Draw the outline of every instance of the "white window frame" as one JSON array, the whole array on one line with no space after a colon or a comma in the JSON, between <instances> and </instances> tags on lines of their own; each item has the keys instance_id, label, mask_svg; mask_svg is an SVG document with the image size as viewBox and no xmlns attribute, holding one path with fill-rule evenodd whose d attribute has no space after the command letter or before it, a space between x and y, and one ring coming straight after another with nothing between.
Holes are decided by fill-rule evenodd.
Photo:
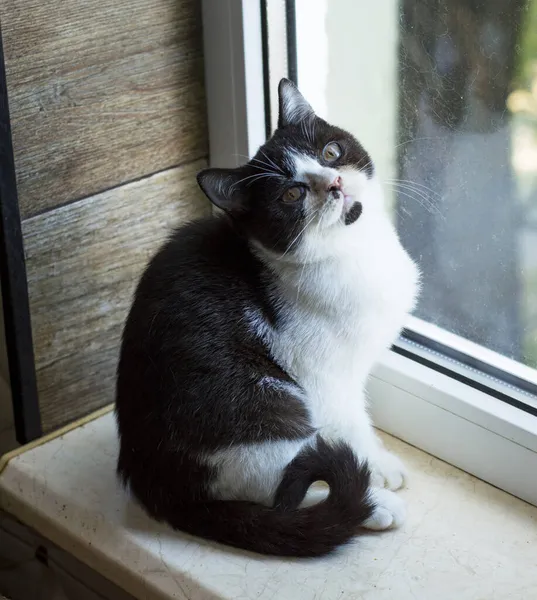
<instances>
[{"instance_id":1,"label":"white window frame","mask_svg":"<svg viewBox=\"0 0 537 600\"><path fill-rule=\"evenodd\" d=\"M537 505L537 418L496 398L422 364L388 350L371 375L368 390L373 418L377 427L532 504ZM211 166L228 167L239 165L265 141L265 111L261 25L261 3L257 0L203 0L203 18L206 82L210 144L210 162ZM513 362L474 344L469 347L490 362L499 361L504 368ZM437 329L436 334L451 344L461 343L462 339ZM527 368L514 362L513 369L525 372ZM410 324L418 327L420 322L411 320Z\"/></svg>"}]
</instances>

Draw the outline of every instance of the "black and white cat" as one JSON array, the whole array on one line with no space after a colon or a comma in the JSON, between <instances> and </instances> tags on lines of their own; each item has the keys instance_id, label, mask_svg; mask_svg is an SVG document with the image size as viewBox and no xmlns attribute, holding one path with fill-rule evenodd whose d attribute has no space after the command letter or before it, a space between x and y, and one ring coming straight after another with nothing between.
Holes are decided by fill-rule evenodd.
<instances>
[{"instance_id":1,"label":"black and white cat","mask_svg":"<svg viewBox=\"0 0 537 600\"><path fill-rule=\"evenodd\" d=\"M280 112L278 130L247 164L236 169L206 169L197 178L205 194L225 214L180 227L150 263L141 280L124 331L117 381L117 415L120 437L119 474L150 515L192 534L261 553L296 556L324 555L357 534L360 527L380 530L399 525L404 519L404 503L393 491L404 485L404 469L399 459L384 449L371 426L364 393L365 382L378 355L394 341L415 301L419 278L417 268L401 246L384 205L382 192L369 155L350 134L319 119L294 85L283 79L279 86ZM304 507L303 500L312 482L327 481L330 491L326 499Z\"/></svg>"}]
</instances>

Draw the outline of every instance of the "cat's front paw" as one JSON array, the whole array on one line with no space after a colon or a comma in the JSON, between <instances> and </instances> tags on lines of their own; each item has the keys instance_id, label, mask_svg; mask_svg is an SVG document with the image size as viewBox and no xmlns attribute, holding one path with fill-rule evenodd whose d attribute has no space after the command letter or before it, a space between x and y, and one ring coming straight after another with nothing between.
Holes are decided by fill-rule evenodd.
<instances>
[{"instance_id":1,"label":"cat's front paw","mask_svg":"<svg viewBox=\"0 0 537 600\"><path fill-rule=\"evenodd\" d=\"M379 488L386 488L390 490L398 490L404 486L407 478L407 471L402 461L397 456L386 450L382 450L374 458L370 458L369 463L371 471L371 486Z\"/></svg>"},{"instance_id":2,"label":"cat's front paw","mask_svg":"<svg viewBox=\"0 0 537 600\"><path fill-rule=\"evenodd\" d=\"M369 496L374 503L374 508L371 515L361 526L371 530L379 531L398 527L402 525L406 517L406 510L404 501L398 496L391 491L383 489L372 489Z\"/></svg>"}]
</instances>

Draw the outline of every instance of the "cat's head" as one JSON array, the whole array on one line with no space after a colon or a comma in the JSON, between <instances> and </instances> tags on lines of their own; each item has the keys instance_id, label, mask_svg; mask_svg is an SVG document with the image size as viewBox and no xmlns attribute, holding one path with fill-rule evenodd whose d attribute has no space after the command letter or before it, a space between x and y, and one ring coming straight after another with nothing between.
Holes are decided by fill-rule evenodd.
<instances>
[{"instance_id":1,"label":"cat's head","mask_svg":"<svg viewBox=\"0 0 537 600\"><path fill-rule=\"evenodd\" d=\"M367 223L368 216L383 212L382 197L370 156L351 134L320 119L292 82L284 78L279 85L279 118L277 130L248 163L235 169L210 168L198 173L198 183L210 200L230 215L242 232L258 245L289 260L300 260L306 247L336 239L349 234L348 228L356 227L358 223Z\"/></svg>"}]
</instances>

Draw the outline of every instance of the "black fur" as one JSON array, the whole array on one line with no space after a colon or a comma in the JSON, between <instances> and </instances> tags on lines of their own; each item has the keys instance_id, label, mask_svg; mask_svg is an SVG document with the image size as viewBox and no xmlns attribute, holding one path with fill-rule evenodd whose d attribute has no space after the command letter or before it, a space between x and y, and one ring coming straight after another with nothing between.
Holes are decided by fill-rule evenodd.
<instances>
[{"instance_id":1,"label":"black fur","mask_svg":"<svg viewBox=\"0 0 537 600\"><path fill-rule=\"evenodd\" d=\"M211 218L179 228L151 261L138 286L124 332L118 368L116 410L120 440L118 473L150 515L186 532L250 550L278 555L311 556L326 554L355 535L360 524L370 516L373 508L368 496L369 469L359 463L347 445L329 446L320 438L288 466L276 496L275 506L270 508L248 502L226 502L213 499L208 489L216 474L203 457L219 449L238 444L283 440L305 440L315 433L302 400L286 391L255 385L266 375L297 385L273 359L261 338L253 332L244 317L246 309L254 312L276 330L284 316L280 300L271 294L271 274L251 250L251 238L275 249L286 249L303 220L301 206L281 204L281 191L292 182L293 175L285 161L283 149L291 147L315 153L299 124L291 123L280 129L256 157L279 166L285 176L238 182L245 177L259 174L254 161L236 171L213 170L200 174L200 184L215 203L224 207L229 216ZM348 144L346 160L370 160L351 137L319 120L316 129L320 147L337 135L338 144ZM306 509L298 508L310 484L319 479L327 481L331 491L327 501Z\"/></svg>"},{"instance_id":2,"label":"black fur","mask_svg":"<svg viewBox=\"0 0 537 600\"><path fill-rule=\"evenodd\" d=\"M355 222L360 216L362 212L362 207L361 203L357 202L351 208L345 217L345 225L349 225Z\"/></svg>"}]
</instances>

